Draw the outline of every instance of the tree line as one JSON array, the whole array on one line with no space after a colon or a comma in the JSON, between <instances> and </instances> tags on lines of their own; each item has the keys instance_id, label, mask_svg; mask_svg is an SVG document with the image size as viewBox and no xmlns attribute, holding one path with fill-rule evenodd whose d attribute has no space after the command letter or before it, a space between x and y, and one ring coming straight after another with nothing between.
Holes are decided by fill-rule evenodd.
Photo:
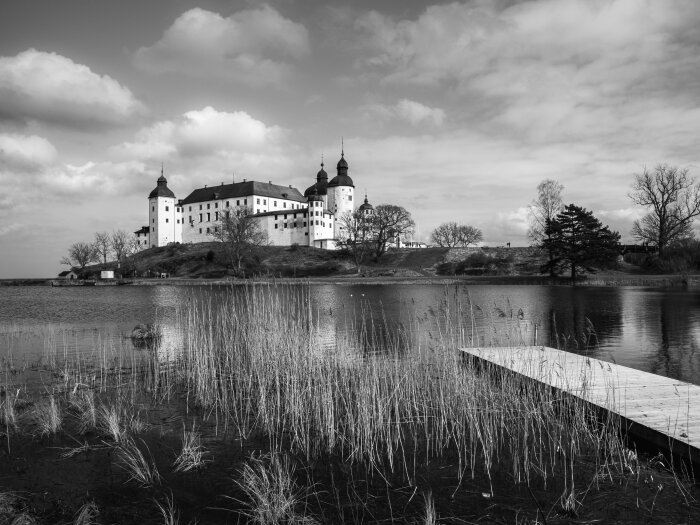
<instances>
[{"instance_id":1,"label":"tree line","mask_svg":"<svg viewBox=\"0 0 700 525\"><path fill-rule=\"evenodd\" d=\"M93 242L78 242L71 245L68 249L67 255L62 258L60 264L67 265L72 269L83 270L92 263L100 263L105 264L109 261L115 261L122 262L139 250L138 242L135 236L123 230L116 230L111 233L105 232L95 232Z\"/></svg>"},{"instance_id":2,"label":"tree line","mask_svg":"<svg viewBox=\"0 0 700 525\"><path fill-rule=\"evenodd\" d=\"M700 213L700 184L688 174L688 170L660 163L652 170L644 168L641 174L634 174L629 197L634 204L644 207L646 212L641 219L634 221L631 234L635 241L648 248L653 255L645 254L641 262L661 270L688 269L667 263L675 257L685 263L692 258L695 265L700 265L700 243L694 239L693 222ZM550 179L541 182L537 189L537 197L529 207L529 237L532 245L540 246L546 250L549 259L542 269L552 276L558 275L565 266L570 269L572 278L614 264L621 253L619 233L611 231L588 211L573 204L564 206L562 198L563 185Z\"/></svg>"},{"instance_id":3,"label":"tree line","mask_svg":"<svg viewBox=\"0 0 700 525\"><path fill-rule=\"evenodd\" d=\"M616 264L621 252L620 234L611 230L586 209L575 204L564 205L562 194L565 186L556 181L547 178L537 186L537 195L528 208L528 236L531 245L542 248L548 256L541 270L553 277L569 271L572 279ZM634 176L629 197L634 204L645 207L647 212L642 218L634 222L631 233L635 240L656 251L655 257L662 262L672 257L685 256L692 252L696 264L700 266L700 243L694 239L693 222L700 213L700 185L688 174L688 170L662 164ZM410 213L403 207L392 204L380 204L370 213L361 208L337 217L341 234L337 240L339 247L350 253L359 271L360 265L370 259L378 261L388 249L414 234L415 223ZM252 255L258 247L268 244L267 235L249 209L242 207L233 213L221 214L211 236L222 243L229 265L240 271L244 260ZM110 233L97 231L92 242L80 242L72 244L60 263L81 270L93 262L124 261L139 250L137 238L121 229ZM450 221L437 226L430 235L433 245L450 248L476 245L483 240L482 231L474 226Z\"/></svg>"}]
</instances>

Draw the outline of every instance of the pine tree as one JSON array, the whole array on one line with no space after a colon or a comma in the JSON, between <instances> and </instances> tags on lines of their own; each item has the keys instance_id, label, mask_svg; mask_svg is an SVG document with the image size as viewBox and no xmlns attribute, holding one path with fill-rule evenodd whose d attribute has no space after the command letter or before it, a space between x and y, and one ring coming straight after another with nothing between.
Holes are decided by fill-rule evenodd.
<instances>
[{"instance_id":1,"label":"pine tree","mask_svg":"<svg viewBox=\"0 0 700 525\"><path fill-rule=\"evenodd\" d=\"M588 272L593 273L599 268L612 266L619 255L619 233L610 231L608 227L603 225L591 212L570 203L555 217L547 222L542 246L553 254L553 258L541 268L543 272L552 272L557 275L565 268L570 268L572 281Z\"/></svg>"}]
</instances>

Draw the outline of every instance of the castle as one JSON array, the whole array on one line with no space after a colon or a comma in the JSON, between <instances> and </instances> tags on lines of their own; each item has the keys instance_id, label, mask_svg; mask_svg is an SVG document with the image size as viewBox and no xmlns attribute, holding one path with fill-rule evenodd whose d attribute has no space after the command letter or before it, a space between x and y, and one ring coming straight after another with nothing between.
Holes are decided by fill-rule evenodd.
<instances>
[{"instance_id":1,"label":"castle","mask_svg":"<svg viewBox=\"0 0 700 525\"><path fill-rule=\"evenodd\" d=\"M282 186L268 182L247 181L195 189L184 199L178 200L167 185L167 181L162 172L148 198L149 214L149 224L135 232L138 244L142 248L164 246L174 242L193 243L212 241L221 215L245 208L253 219L258 220L271 245L288 246L295 244L326 249L337 249L337 238L342 237L342 227L337 219L345 213L355 211L354 183L348 174L348 164L341 150L341 157L337 164L337 175L330 180L322 162L314 184L307 188L303 195L290 185ZM366 214L373 213L373 208L365 198L364 202L359 208Z\"/></svg>"}]
</instances>

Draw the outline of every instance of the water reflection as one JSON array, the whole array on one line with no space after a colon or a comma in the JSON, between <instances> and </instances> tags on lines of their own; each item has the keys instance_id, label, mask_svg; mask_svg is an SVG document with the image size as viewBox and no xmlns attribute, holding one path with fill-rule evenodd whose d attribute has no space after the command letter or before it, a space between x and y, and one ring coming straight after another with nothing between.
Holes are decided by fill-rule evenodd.
<instances>
[{"instance_id":1,"label":"water reflection","mask_svg":"<svg viewBox=\"0 0 700 525\"><path fill-rule=\"evenodd\" d=\"M668 289L522 286L356 285L327 284L303 286L257 286L259 293L278 295L279 315L304 317L299 309L306 308L324 348L331 350L339 340L349 337L362 352L390 346L404 353L426 350L450 333L452 345L515 345L536 343L562 347L647 371L700 384L700 297L691 289ZM195 301L208 303L214 311L228 304L233 296L242 301L260 300L244 286L232 287L203 286L199 287L156 286L148 287L78 287L70 288L0 287L0 359L17 363L86 356L97 359L135 360L146 351L131 344L130 333L138 323L158 325L161 334L155 349L162 360L173 360L182 352L184 335L178 317Z\"/></svg>"}]
</instances>

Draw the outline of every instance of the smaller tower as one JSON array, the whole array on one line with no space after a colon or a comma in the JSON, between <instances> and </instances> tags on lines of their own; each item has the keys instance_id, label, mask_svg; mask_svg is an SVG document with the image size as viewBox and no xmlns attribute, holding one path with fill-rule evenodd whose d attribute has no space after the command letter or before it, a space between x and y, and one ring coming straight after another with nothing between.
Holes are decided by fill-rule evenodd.
<instances>
[{"instance_id":1,"label":"smaller tower","mask_svg":"<svg viewBox=\"0 0 700 525\"><path fill-rule=\"evenodd\" d=\"M323 232L324 211L325 209L323 197L315 190L314 193L308 196L308 220L309 246L315 246L315 241L325 238Z\"/></svg>"},{"instance_id":2,"label":"smaller tower","mask_svg":"<svg viewBox=\"0 0 700 525\"><path fill-rule=\"evenodd\" d=\"M327 202L328 209L337 216L341 216L346 212L350 212L354 211L354 185L352 180L348 174L348 164L344 157L344 148L341 151L341 158L337 164L337 175L328 183L327 190L328 195Z\"/></svg>"},{"instance_id":3,"label":"smaller tower","mask_svg":"<svg viewBox=\"0 0 700 525\"><path fill-rule=\"evenodd\" d=\"M176 221L180 214L176 214L176 199L174 193L167 187L167 180L164 176L162 167L161 175L157 180L157 186L149 195L148 199L149 203L149 247L155 247L164 246L172 242L180 241L176 235Z\"/></svg>"}]
</instances>

